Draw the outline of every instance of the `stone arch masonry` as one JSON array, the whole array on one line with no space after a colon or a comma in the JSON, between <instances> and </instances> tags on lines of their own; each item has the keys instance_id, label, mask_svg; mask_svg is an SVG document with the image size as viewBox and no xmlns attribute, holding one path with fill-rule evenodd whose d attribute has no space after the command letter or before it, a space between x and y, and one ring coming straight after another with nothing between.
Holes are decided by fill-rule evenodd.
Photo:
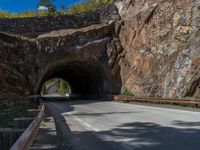
<instances>
[{"instance_id":1,"label":"stone arch masonry","mask_svg":"<svg viewBox=\"0 0 200 150\"><path fill-rule=\"evenodd\" d=\"M81 94L112 94L120 92L120 87L116 87L116 81L112 78L111 70L108 65L107 49L107 45L115 35L114 32L114 24L113 22L120 19L117 9L114 5L93 13L90 13L74 15L52 16L16 19L0 19L0 27L1 31L0 36L0 59L1 57L0 68L1 96L2 98L19 99L23 98L26 95L36 94L40 92L40 88L45 81L54 77L60 77L68 81L72 89L72 93Z\"/></svg>"}]
</instances>

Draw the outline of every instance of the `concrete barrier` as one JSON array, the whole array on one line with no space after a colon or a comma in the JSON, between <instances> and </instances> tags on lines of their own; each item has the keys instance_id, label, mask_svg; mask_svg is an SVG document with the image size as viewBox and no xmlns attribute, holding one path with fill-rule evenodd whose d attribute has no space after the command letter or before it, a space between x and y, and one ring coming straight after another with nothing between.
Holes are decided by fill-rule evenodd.
<instances>
[{"instance_id":1,"label":"concrete barrier","mask_svg":"<svg viewBox=\"0 0 200 150\"><path fill-rule=\"evenodd\" d=\"M22 129L26 129L31 123L34 119L35 118L14 118L14 128Z\"/></svg>"},{"instance_id":2,"label":"concrete barrier","mask_svg":"<svg viewBox=\"0 0 200 150\"><path fill-rule=\"evenodd\" d=\"M113 98L113 100L117 101L130 102L142 102L159 103L176 104L180 104L187 105L198 106L199 108L200 104L200 99L188 99L184 98L186 99L171 98L167 98L151 97L140 97L130 96L114 95Z\"/></svg>"}]
</instances>

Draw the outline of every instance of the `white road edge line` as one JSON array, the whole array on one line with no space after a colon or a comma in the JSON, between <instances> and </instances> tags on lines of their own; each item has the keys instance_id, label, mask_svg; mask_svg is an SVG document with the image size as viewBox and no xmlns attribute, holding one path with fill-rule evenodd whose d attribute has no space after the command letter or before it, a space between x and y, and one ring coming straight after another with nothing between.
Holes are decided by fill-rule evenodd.
<instances>
[{"instance_id":1,"label":"white road edge line","mask_svg":"<svg viewBox=\"0 0 200 150\"><path fill-rule=\"evenodd\" d=\"M82 125L89 130L92 130L96 132L100 132L100 130L96 128L85 122L76 116L70 113L67 113L70 115L77 121Z\"/></svg>"},{"instance_id":2,"label":"white road edge line","mask_svg":"<svg viewBox=\"0 0 200 150\"><path fill-rule=\"evenodd\" d=\"M88 130L92 130L96 132L100 132L100 130L96 128L85 122L76 116L69 112L67 113L62 113L65 114L72 116L74 120L76 120L78 122L84 127ZM61 108L56 104L52 102L50 103L55 106L60 110L63 111L65 111Z\"/></svg>"}]
</instances>

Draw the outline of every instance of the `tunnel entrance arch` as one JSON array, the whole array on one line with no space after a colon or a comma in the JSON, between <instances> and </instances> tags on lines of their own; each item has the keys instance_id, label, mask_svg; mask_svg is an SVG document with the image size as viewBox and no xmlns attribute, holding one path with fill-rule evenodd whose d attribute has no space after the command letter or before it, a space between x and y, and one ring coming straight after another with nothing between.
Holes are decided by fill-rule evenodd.
<instances>
[{"instance_id":1,"label":"tunnel entrance arch","mask_svg":"<svg viewBox=\"0 0 200 150\"><path fill-rule=\"evenodd\" d=\"M38 94L41 92L43 84L47 81L56 78L60 78L68 82L68 83L70 87L71 94L80 94L82 95L87 94L87 95L91 94L95 95L108 94L112 92L110 86L111 88L111 85L109 77L108 72L105 67L97 62L93 61L74 61L63 64L55 65L54 67L50 67L42 76L38 89Z\"/></svg>"}]
</instances>

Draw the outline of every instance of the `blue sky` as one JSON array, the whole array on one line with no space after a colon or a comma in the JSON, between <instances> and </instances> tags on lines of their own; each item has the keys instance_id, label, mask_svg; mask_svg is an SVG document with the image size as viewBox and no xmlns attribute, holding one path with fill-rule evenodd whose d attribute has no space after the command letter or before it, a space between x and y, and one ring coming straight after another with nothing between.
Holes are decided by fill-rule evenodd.
<instances>
[{"instance_id":1,"label":"blue sky","mask_svg":"<svg viewBox=\"0 0 200 150\"><path fill-rule=\"evenodd\" d=\"M1 10L7 11L15 13L22 12L28 10L37 10L37 7L36 6L39 0L0 0L0 10ZM82 0L55 0L54 4L56 5L57 9L60 9L61 5L65 4L65 7L68 7L73 4L77 2L79 2Z\"/></svg>"}]
</instances>

